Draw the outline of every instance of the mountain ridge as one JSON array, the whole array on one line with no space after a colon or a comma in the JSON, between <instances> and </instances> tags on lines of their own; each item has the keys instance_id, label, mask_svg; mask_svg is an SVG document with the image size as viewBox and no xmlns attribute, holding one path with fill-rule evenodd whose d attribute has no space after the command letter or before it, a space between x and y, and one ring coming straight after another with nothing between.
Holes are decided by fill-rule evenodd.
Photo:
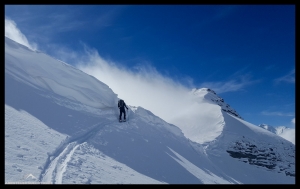
<instances>
[{"instance_id":1,"label":"mountain ridge","mask_svg":"<svg viewBox=\"0 0 300 189\"><path fill-rule=\"evenodd\" d=\"M189 110L185 110L178 115L178 120L182 122L180 126L168 123L145 108L129 106L128 121L124 123L118 123L117 95L105 84L91 76L73 67L65 66L59 61L28 49L23 49L15 42L5 38L5 175L5 182L24 181L30 181L59 184L72 183L83 184L118 183L193 184L289 183L295 183L294 158L295 148L293 144L272 133L245 121L238 117L222 110L225 103L219 105L209 98L203 99L195 96L195 101ZM268 151L270 158L261 160L256 151L268 149L269 144L275 152L274 156ZM198 122L189 122L184 115L192 112L196 119L202 118L198 125L188 124ZM243 148L236 150L236 145L242 142L242 137L246 137ZM23 176L31 173L34 177L27 178ZM253 144L257 146L249 151L249 147ZM228 165L239 165L231 167L228 170Z\"/></svg>"}]
</instances>

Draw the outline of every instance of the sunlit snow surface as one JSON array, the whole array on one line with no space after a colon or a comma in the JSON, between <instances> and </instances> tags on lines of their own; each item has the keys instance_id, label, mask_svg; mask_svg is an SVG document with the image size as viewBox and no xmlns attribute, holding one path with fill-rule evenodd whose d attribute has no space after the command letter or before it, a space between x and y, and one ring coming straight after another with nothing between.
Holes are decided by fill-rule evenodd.
<instances>
[{"instance_id":1,"label":"sunlit snow surface","mask_svg":"<svg viewBox=\"0 0 300 189\"><path fill-rule=\"evenodd\" d=\"M89 75L67 64L52 58L40 52L35 52L5 37L5 184L28 183L77 184L249 184L257 184L264 183L278 184L295 183L295 146L290 142L262 128L253 125L233 115L222 110L223 107L210 100L210 92L203 90L196 95L190 109L181 110L173 117L179 125L168 123L142 107L129 106L127 113L127 122L119 123L117 103L118 97L108 86ZM192 115L190 120L184 118L187 114Z\"/></svg>"}]
</instances>

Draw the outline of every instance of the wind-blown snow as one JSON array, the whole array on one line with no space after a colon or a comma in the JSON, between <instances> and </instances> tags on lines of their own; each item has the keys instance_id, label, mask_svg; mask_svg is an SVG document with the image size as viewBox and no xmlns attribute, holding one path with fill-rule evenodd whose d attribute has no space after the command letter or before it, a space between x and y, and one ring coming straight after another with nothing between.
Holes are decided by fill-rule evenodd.
<instances>
[{"instance_id":1,"label":"wind-blown snow","mask_svg":"<svg viewBox=\"0 0 300 189\"><path fill-rule=\"evenodd\" d=\"M84 184L258 184L295 184L295 145L277 135L243 120L233 109L228 107L217 96L206 89L195 91L189 94L193 100L190 107L172 116L180 125L170 124L143 107L128 105L127 122L119 123L117 103L118 97L107 85L87 74L69 65L37 51L33 51L5 37L5 180L6 184L25 183ZM188 113L190 119L185 118Z\"/></svg>"}]
</instances>

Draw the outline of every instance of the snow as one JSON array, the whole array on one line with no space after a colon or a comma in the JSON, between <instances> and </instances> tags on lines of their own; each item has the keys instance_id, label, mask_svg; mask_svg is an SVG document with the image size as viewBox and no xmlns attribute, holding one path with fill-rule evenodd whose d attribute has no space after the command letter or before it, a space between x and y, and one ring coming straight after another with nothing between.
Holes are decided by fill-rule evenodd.
<instances>
[{"instance_id":1,"label":"snow","mask_svg":"<svg viewBox=\"0 0 300 189\"><path fill-rule=\"evenodd\" d=\"M12 184L128 184L295 184L295 145L289 141L263 128L254 125L244 120L216 94L206 88L194 90L188 95L193 97L189 107L178 112L172 116L173 121L180 124L173 124L162 119L143 107L128 105L127 122L119 123L118 118L119 111L117 107L118 96L106 85L92 76L69 65L40 52L32 50L5 37L5 184Z\"/></svg>"},{"instance_id":2,"label":"snow","mask_svg":"<svg viewBox=\"0 0 300 189\"><path fill-rule=\"evenodd\" d=\"M59 61L55 61L49 56L42 53L35 53L31 51L36 56L29 56L31 53L26 53L29 48L22 46L18 46L18 48L13 48L12 43L8 43L12 48L7 48L6 55L6 61L10 63L6 65L6 71L11 73L18 80L42 90L48 90L58 95L66 97L71 100L74 100L91 107L102 108L114 106L117 99L117 96L107 85L88 75L84 74L79 70L65 63ZM13 61L16 56L21 60L18 61ZM89 85L87 88L87 81Z\"/></svg>"},{"instance_id":3,"label":"snow","mask_svg":"<svg viewBox=\"0 0 300 189\"><path fill-rule=\"evenodd\" d=\"M56 131L50 128L39 120L25 111L23 110L17 110L5 104L5 171L6 181L18 181L23 178L19 176L21 175L26 176L22 173L31 174L35 176L35 177L41 174L44 168L47 161L48 156L47 154L55 149L67 136Z\"/></svg>"},{"instance_id":4,"label":"snow","mask_svg":"<svg viewBox=\"0 0 300 189\"><path fill-rule=\"evenodd\" d=\"M275 127L265 124L260 124L259 127L261 127L269 131L278 135L287 140L288 140L294 144L295 144L295 129L284 127L286 126L281 126Z\"/></svg>"}]
</instances>

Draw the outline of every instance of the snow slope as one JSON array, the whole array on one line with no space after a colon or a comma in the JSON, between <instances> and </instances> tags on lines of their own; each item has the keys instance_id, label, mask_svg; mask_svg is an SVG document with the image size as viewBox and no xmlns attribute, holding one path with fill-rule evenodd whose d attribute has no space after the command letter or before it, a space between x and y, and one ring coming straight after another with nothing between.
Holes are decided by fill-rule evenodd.
<instances>
[{"instance_id":1,"label":"snow slope","mask_svg":"<svg viewBox=\"0 0 300 189\"><path fill-rule=\"evenodd\" d=\"M182 122L179 126L168 123L142 107L129 106L127 123L118 123L117 95L108 86L91 76L67 64L39 52L33 51L5 37L5 180L7 184L21 183L90 184L230 184L267 183L278 184L295 183L295 148L293 144L278 136L243 120L222 110L222 107L200 96L195 96L195 105L175 116ZM193 113L194 117L192 121L183 119L186 113ZM251 156L248 147L254 144L256 148L251 147ZM207 96L207 91L203 90L203 96ZM241 143L243 148L235 147ZM261 156L266 157L261 163ZM205 107L205 111L199 109ZM193 124L198 120L198 124Z\"/></svg>"},{"instance_id":2,"label":"snow slope","mask_svg":"<svg viewBox=\"0 0 300 189\"><path fill-rule=\"evenodd\" d=\"M227 164L233 165L230 168L230 175L236 179L243 183L271 184L278 183L283 183L283 177L287 175L288 182L295 182L295 146L291 142L286 140L279 136L254 125L229 114L223 113L225 125L222 133L214 143L210 143L206 149L206 152L211 160L222 170L227 170L228 168ZM253 174L248 174L252 172L256 172Z\"/></svg>"}]
</instances>

